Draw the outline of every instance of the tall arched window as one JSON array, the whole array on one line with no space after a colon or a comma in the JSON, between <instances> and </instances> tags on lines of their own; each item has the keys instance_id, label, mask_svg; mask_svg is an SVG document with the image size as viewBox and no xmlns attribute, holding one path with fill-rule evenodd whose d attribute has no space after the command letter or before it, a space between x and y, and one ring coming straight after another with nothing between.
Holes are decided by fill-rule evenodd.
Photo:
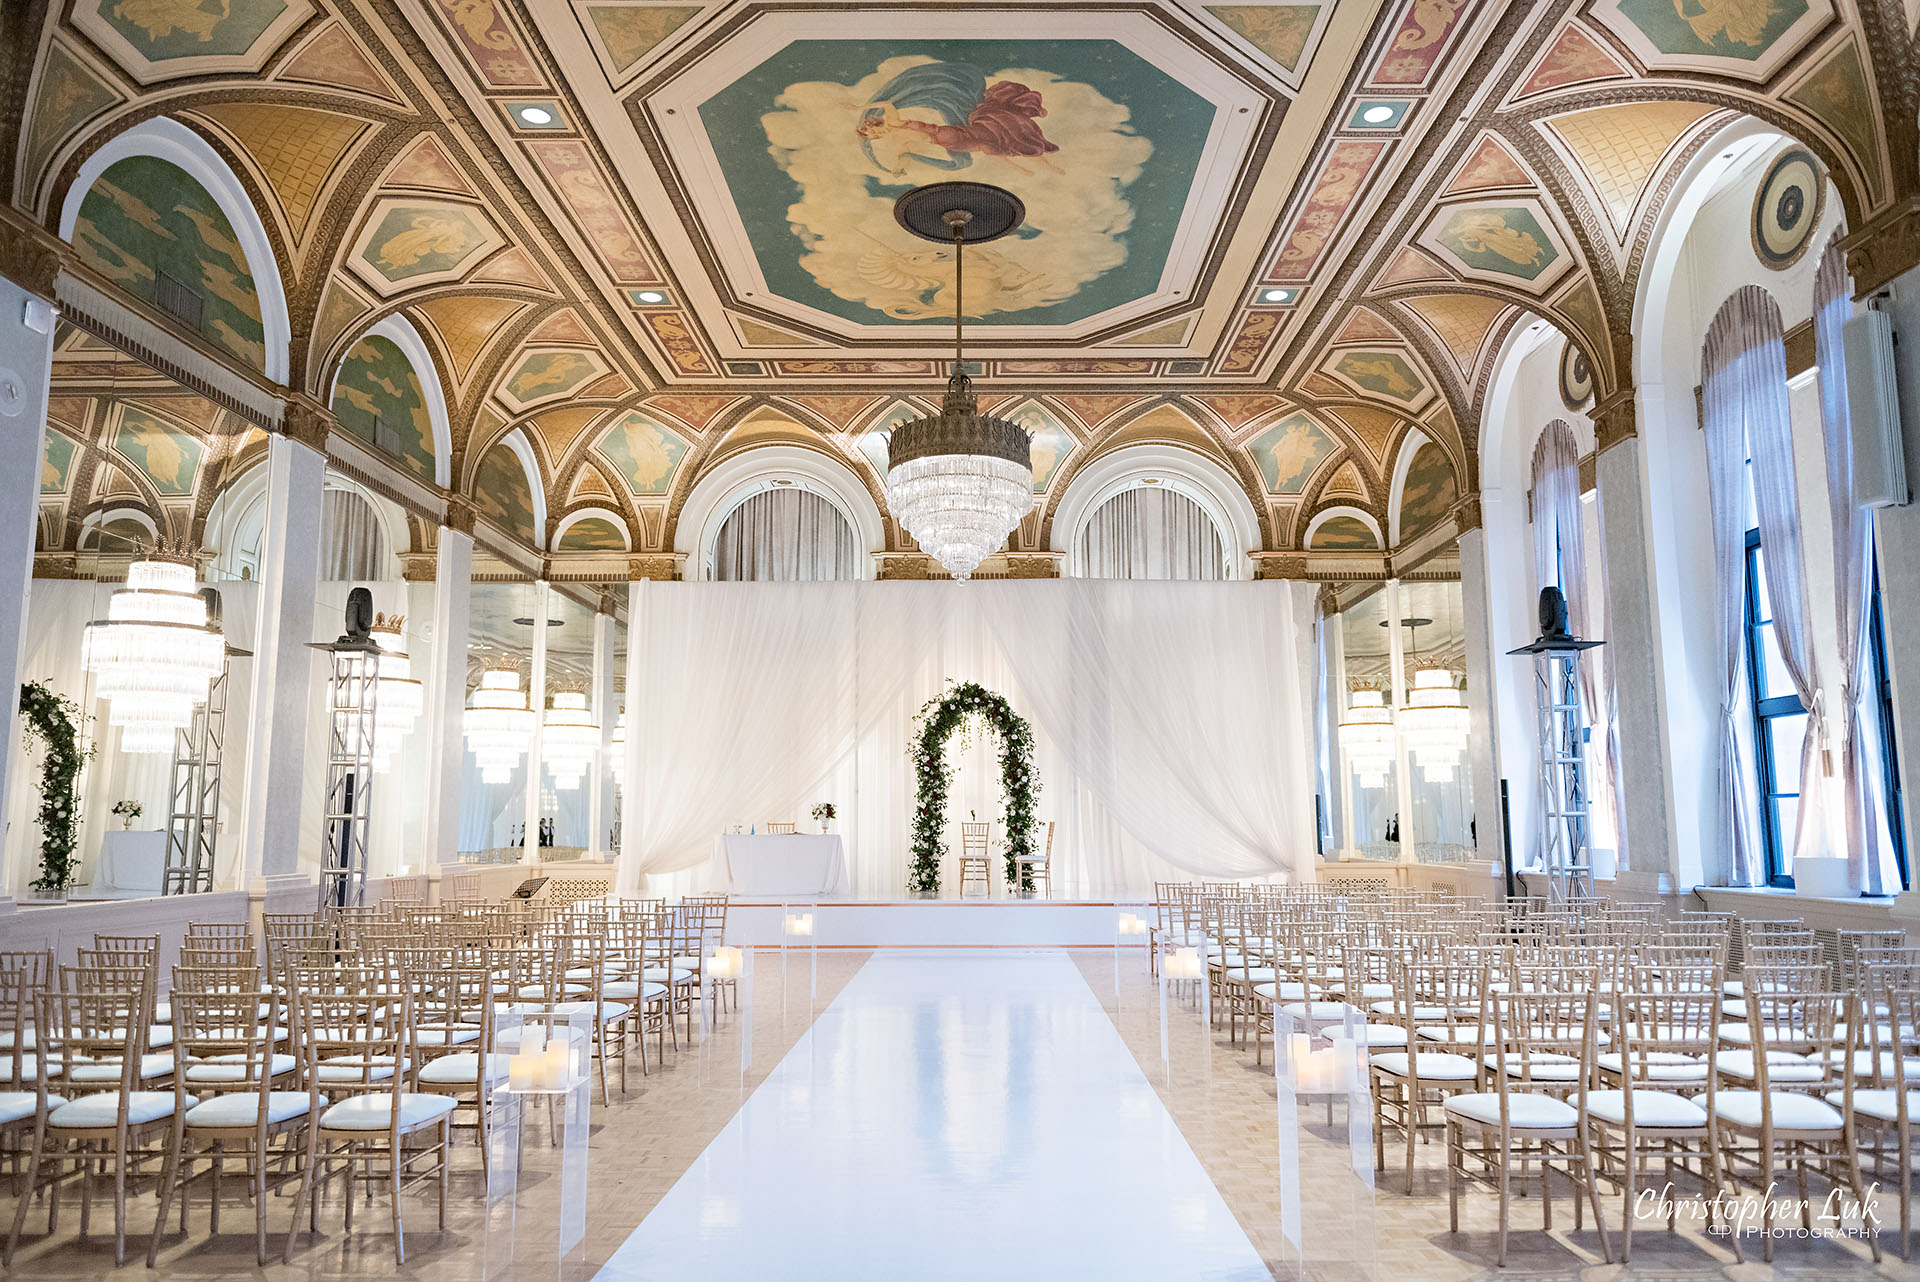
<instances>
[{"instance_id":1,"label":"tall arched window","mask_svg":"<svg viewBox=\"0 0 1920 1282\"><path fill-rule=\"evenodd\" d=\"M383 542L379 521L370 504L360 495L347 490L329 487L323 494L320 579L364 582L383 578Z\"/></svg>"},{"instance_id":2,"label":"tall arched window","mask_svg":"<svg viewBox=\"0 0 1920 1282\"><path fill-rule=\"evenodd\" d=\"M1121 491L1106 500L1092 513L1082 528L1074 548L1075 571L1080 577L1161 580L1219 580L1226 577L1222 540L1212 517L1188 495L1167 487L1142 485Z\"/></svg>"},{"instance_id":3,"label":"tall arched window","mask_svg":"<svg viewBox=\"0 0 1920 1282\"><path fill-rule=\"evenodd\" d=\"M795 486L768 489L750 496L728 515L716 535L713 553L714 579L724 581L808 581L858 579L854 533L841 510L823 496Z\"/></svg>"}]
</instances>

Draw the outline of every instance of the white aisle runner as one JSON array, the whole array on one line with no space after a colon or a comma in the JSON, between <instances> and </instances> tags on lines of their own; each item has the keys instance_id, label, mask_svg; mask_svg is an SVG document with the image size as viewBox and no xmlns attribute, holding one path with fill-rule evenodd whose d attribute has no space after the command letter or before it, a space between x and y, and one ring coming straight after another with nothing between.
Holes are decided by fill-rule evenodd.
<instances>
[{"instance_id":1,"label":"white aisle runner","mask_svg":"<svg viewBox=\"0 0 1920 1282\"><path fill-rule=\"evenodd\" d=\"M600 1282L753 1282L1047 1279L1267 1282L1271 1276L1071 960L1059 951L1026 953L880 953L870 960L599 1273Z\"/></svg>"}]
</instances>

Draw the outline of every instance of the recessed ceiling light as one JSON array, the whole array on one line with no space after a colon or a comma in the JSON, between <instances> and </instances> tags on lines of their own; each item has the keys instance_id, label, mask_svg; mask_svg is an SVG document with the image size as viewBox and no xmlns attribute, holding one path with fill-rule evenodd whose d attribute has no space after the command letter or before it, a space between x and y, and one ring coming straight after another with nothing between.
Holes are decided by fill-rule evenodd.
<instances>
[{"instance_id":1,"label":"recessed ceiling light","mask_svg":"<svg viewBox=\"0 0 1920 1282\"><path fill-rule=\"evenodd\" d=\"M1394 107L1386 105L1376 105L1363 110L1361 118L1364 123L1377 125L1387 123L1394 118L1396 111Z\"/></svg>"},{"instance_id":2,"label":"recessed ceiling light","mask_svg":"<svg viewBox=\"0 0 1920 1282\"><path fill-rule=\"evenodd\" d=\"M1262 294L1262 301L1270 303L1287 303L1292 301L1294 295L1292 290L1280 288L1265 290Z\"/></svg>"},{"instance_id":3,"label":"recessed ceiling light","mask_svg":"<svg viewBox=\"0 0 1920 1282\"><path fill-rule=\"evenodd\" d=\"M517 109L517 114L523 123L535 126L543 126L552 123L554 119L553 113L543 108L536 106L524 106Z\"/></svg>"},{"instance_id":4,"label":"recessed ceiling light","mask_svg":"<svg viewBox=\"0 0 1920 1282\"><path fill-rule=\"evenodd\" d=\"M637 292L636 296L640 302L651 304L663 303L667 298L662 292L649 290Z\"/></svg>"}]
</instances>

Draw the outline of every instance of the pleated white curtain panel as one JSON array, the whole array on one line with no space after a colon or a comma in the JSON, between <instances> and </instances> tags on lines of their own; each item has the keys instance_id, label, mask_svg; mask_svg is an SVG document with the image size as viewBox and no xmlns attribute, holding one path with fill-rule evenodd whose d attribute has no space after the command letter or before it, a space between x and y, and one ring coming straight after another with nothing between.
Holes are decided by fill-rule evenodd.
<instances>
[{"instance_id":1,"label":"pleated white curtain panel","mask_svg":"<svg viewBox=\"0 0 1920 1282\"><path fill-rule=\"evenodd\" d=\"M1707 330L1704 347L1703 423L1708 469L1718 604L1719 675L1721 679L1720 826L1728 841L1726 869L1730 886L1756 885L1765 880L1754 780L1746 765L1747 740L1741 718L1750 701L1745 680L1746 533L1745 468L1750 451L1769 592L1783 658L1791 647L1794 622L1782 616L1788 610L1803 624L1798 575L1799 545L1797 529L1781 530L1782 508L1791 522L1793 512L1791 442L1782 323L1776 303L1758 286L1743 286L1726 301ZM1791 577L1777 578L1773 571L1780 560L1792 563Z\"/></svg>"},{"instance_id":2,"label":"pleated white curtain panel","mask_svg":"<svg viewBox=\"0 0 1920 1282\"><path fill-rule=\"evenodd\" d=\"M1310 585L1060 582L769 584L635 583L628 671L629 769L623 815L623 886L682 872L678 887L706 885L718 835L729 827L799 820L821 799L838 806L854 894L870 899L903 894L914 783L908 754L916 711L951 682L974 680L1005 695L1035 731L1041 822L1053 821L1056 894L1149 894L1156 878L1304 878L1313 860ZM973 810L1002 833L996 749L984 733L970 750L953 749L959 770L950 812L956 824Z\"/></svg>"},{"instance_id":3,"label":"pleated white curtain panel","mask_svg":"<svg viewBox=\"0 0 1920 1282\"><path fill-rule=\"evenodd\" d=\"M1842 752L1843 820L1852 889L1871 895L1896 894L1902 886L1887 824L1879 736L1868 732L1880 714L1866 665L1870 649L1873 526L1870 514L1856 501L1853 483L1853 455L1842 336L1843 325L1852 315L1853 289L1837 234L1825 251L1815 277L1814 331L1820 380L1822 428L1833 539L1837 653L1840 683L1838 740Z\"/></svg>"},{"instance_id":4,"label":"pleated white curtain panel","mask_svg":"<svg viewBox=\"0 0 1920 1282\"><path fill-rule=\"evenodd\" d=\"M1536 591L1550 585L1562 587L1567 597L1570 626L1576 636L1606 638L1605 612L1599 620L1590 619L1585 534L1579 475L1579 445L1571 423L1555 418L1544 428L1533 453L1531 477ZM1618 867L1628 868L1624 818L1619 805L1619 752L1610 681L1603 680L1602 658L1590 652L1581 666L1582 695L1588 724L1601 730L1600 772L1594 788L1599 803L1612 818Z\"/></svg>"},{"instance_id":5,"label":"pleated white curtain panel","mask_svg":"<svg viewBox=\"0 0 1920 1282\"><path fill-rule=\"evenodd\" d=\"M723 581L816 581L856 579L854 535L844 516L832 503L818 494L795 488L768 490L745 499L723 522L713 549L715 579Z\"/></svg>"},{"instance_id":6,"label":"pleated white curtain panel","mask_svg":"<svg viewBox=\"0 0 1920 1282\"><path fill-rule=\"evenodd\" d=\"M1087 578L1171 580L1217 580L1223 577L1222 540L1210 516L1187 495L1161 487L1138 487L1121 492L1102 503L1082 527L1077 546L1077 572Z\"/></svg>"},{"instance_id":7,"label":"pleated white curtain panel","mask_svg":"<svg viewBox=\"0 0 1920 1282\"><path fill-rule=\"evenodd\" d=\"M328 488L322 496L322 543L320 577L323 581L367 581L381 578L383 547L380 526L372 508L362 496L347 490Z\"/></svg>"}]
</instances>

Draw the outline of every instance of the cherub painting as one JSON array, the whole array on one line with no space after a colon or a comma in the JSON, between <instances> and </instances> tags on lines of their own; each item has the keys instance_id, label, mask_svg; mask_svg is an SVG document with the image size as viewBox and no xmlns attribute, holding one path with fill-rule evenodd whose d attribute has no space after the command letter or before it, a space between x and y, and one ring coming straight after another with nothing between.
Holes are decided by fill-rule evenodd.
<instances>
[{"instance_id":1,"label":"cherub painting","mask_svg":"<svg viewBox=\"0 0 1920 1282\"><path fill-rule=\"evenodd\" d=\"M975 153L1002 157L1024 175L1035 172L1016 158L1033 158L1053 172L1065 172L1047 158L1061 148L1046 138L1038 121L1047 114L1041 92L1022 83L1004 79L991 82L980 68L961 62L943 61L917 64L892 77L860 111L855 127L863 153L875 166L893 177L905 177L909 159L942 169L957 170L971 166Z\"/></svg>"}]
</instances>

